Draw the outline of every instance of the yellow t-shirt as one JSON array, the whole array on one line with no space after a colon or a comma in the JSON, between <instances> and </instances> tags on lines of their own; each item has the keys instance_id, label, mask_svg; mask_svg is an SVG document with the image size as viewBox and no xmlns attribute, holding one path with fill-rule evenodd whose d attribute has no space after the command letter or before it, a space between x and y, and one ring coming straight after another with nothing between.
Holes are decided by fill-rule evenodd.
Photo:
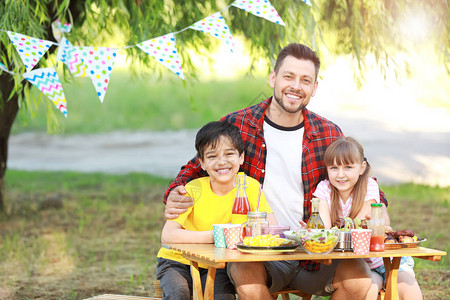
<instances>
[{"instance_id":1,"label":"yellow t-shirt","mask_svg":"<svg viewBox=\"0 0 450 300\"><path fill-rule=\"evenodd\" d=\"M172 220L181 225L183 229L194 231L211 231L213 224L225 224L231 222L232 209L236 194L236 188L233 188L227 195L219 196L213 193L210 184L210 177L203 177L188 182L185 187L188 193L194 200L194 206L190 207L187 212L182 214L177 218ZM260 183L247 175L248 185L246 192L249 202L251 211L256 211ZM162 247L157 256L162 258L169 259L180 262L184 264L189 264L189 261L182 257L182 253ZM261 197L259 207L259 211L270 213L273 212L266 200L263 192L261 192Z\"/></svg>"}]
</instances>

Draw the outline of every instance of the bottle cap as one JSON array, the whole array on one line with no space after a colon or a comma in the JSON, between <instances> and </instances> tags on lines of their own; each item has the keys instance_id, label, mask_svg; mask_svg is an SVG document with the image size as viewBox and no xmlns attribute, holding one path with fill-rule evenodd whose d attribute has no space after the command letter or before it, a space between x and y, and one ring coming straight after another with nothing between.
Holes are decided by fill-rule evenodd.
<instances>
[{"instance_id":1,"label":"bottle cap","mask_svg":"<svg viewBox=\"0 0 450 300\"><path fill-rule=\"evenodd\" d=\"M247 215L249 217L265 217L263 218L267 217L267 212L259 211L251 211L253 212L248 212Z\"/></svg>"},{"instance_id":2,"label":"bottle cap","mask_svg":"<svg viewBox=\"0 0 450 300\"><path fill-rule=\"evenodd\" d=\"M247 188L248 184L247 177L246 179L246 174L243 172L238 172L238 173L235 177L234 183L233 186L236 187L242 186L246 188Z\"/></svg>"},{"instance_id":3,"label":"bottle cap","mask_svg":"<svg viewBox=\"0 0 450 300\"><path fill-rule=\"evenodd\" d=\"M373 203L372 202L371 207L382 207L382 204L380 203Z\"/></svg>"}]
</instances>

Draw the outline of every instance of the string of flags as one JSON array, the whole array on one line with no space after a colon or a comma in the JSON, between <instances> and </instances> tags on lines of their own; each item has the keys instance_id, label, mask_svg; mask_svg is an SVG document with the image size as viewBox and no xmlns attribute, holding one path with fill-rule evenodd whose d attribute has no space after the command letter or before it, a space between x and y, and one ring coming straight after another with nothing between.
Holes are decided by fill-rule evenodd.
<instances>
[{"instance_id":1,"label":"string of flags","mask_svg":"<svg viewBox=\"0 0 450 300\"><path fill-rule=\"evenodd\" d=\"M74 77L89 77L94 85L99 100L103 103L115 61L119 50L136 46L158 62L184 80L181 60L176 47L176 34L189 29L200 31L224 42L233 53L234 45L231 30L220 12L234 6L247 12L275 23L284 26L285 24L275 9L268 0L256 0L252 1L242 0L236 0L221 11L215 13L181 30L147 40L135 45L120 48L104 47L90 47L73 46L63 34L71 32L72 24L63 24L58 20L52 23L53 36L58 43L28 36L23 34L0 29L0 31L6 32L24 64L26 71L22 76L36 87L52 101L60 112L67 118L67 103L63 88L55 67L33 69L48 50L53 46L58 46L56 63L63 62ZM15 73L9 70L5 65L0 62L0 70L15 75ZM306 0L301 1L311 6L311 2Z\"/></svg>"}]
</instances>

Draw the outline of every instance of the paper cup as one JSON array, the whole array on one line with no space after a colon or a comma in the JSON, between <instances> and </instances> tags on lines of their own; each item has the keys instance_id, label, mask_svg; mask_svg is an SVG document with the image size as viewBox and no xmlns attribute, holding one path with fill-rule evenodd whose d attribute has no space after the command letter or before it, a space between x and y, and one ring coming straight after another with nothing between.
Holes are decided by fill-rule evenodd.
<instances>
[{"instance_id":1,"label":"paper cup","mask_svg":"<svg viewBox=\"0 0 450 300\"><path fill-rule=\"evenodd\" d=\"M240 240L240 235L241 225L239 224L233 224L227 226L223 228L226 242L226 247L229 249L237 249L236 244L241 241Z\"/></svg>"},{"instance_id":2,"label":"paper cup","mask_svg":"<svg viewBox=\"0 0 450 300\"><path fill-rule=\"evenodd\" d=\"M222 248L226 248L226 242L224 232L224 226L228 225L226 224L213 224L213 229L214 241L215 247Z\"/></svg>"},{"instance_id":3,"label":"paper cup","mask_svg":"<svg viewBox=\"0 0 450 300\"><path fill-rule=\"evenodd\" d=\"M370 242L372 229L352 229L351 232L352 240L353 252L356 254L364 255L369 254L370 250Z\"/></svg>"}]
</instances>

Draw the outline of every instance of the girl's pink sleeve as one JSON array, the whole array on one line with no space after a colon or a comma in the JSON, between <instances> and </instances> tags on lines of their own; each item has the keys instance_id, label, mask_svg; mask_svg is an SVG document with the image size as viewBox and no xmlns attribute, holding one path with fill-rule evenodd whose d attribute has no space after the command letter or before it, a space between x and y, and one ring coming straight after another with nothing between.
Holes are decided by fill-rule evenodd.
<instances>
[{"instance_id":1,"label":"girl's pink sleeve","mask_svg":"<svg viewBox=\"0 0 450 300\"><path fill-rule=\"evenodd\" d=\"M329 193L328 181L324 180L322 180L317 186L315 192L314 190L313 196L323 200L327 200L329 197L330 191Z\"/></svg>"},{"instance_id":2,"label":"girl's pink sleeve","mask_svg":"<svg viewBox=\"0 0 450 300\"><path fill-rule=\"evenodd\" d=\"M380 203L380 192L379 187L376 181L373 179L369 177L367 189L367 193L365 199L365 201L372 200L370 199L375 199L377 203Z\"/></svg>"}]
</instances>

